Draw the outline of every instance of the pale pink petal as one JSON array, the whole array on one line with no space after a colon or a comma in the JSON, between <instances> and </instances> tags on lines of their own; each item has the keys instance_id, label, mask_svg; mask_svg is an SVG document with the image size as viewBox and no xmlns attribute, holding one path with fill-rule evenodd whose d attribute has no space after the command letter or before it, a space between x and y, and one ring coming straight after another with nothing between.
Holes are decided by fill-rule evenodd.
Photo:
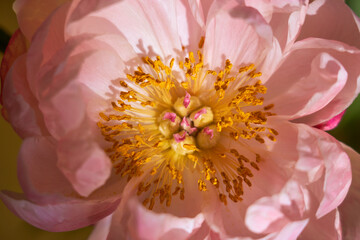
<instances>
[{"instance_id":1,"label":"pale pink petal","mask_svg":"<svg viewBox=\"0 0 360 240\"><path fill-rule=\"evenodd\" d=\"M315 239L318 240L341 240L342 238L341 228L339 214L338 210L334 210L331 212L319 219L314 218L310 219L309 223L307 225L304 230L301 234L298 239L301 240Z\"/></svg>"},{"instance_id":2,"label":"pale pink petal","mask_svg":"<svg viewBox=\"0 0 360 240\"><path fill-rule=\"evenodd\" d=\"M264 197L258 200L248 208L245 218L245 223L249 229L256 233L264 233L266 234L275 232L279 232L286 226L294 221L303 220L304 214L309 210L308 193L297 182L290 180L284 187L281 192L270 197Z\"/></svg>"},{"instance_id":3,"label":"pale pink petal","mask_svg":"<svg viewBox=\"0 0 360 240\"><path fill-rule=\"evenodd\" d=\"M226 1L226 3L219 4L222 8L218 8L217 4L213 4L210 10L212 17L208 19L206 31L204 50L204 58L209 65L209 69L217 69L224 66L226 59L229 59L234 65L236 67L247 64L252 63L259 65L267 53L269 48L272 44L272 31L270 27L266 22L258 11L252 8L241 5L237 2L233 1Z\"/></svg>"},{"instance_id":4,"label":"pale pink petal","mask_svg":"<svg viewBox=\"0 0 360 240\"><path fill-rule=\"evenodd\" d=\"M265 233L265 234L279 231L283 227L291 221L285 217L283 213L279 209L275 208L269 204L269 205L265 202L261 201L266 199L260 199L259 201L252 205L248 208L247 213L245 220L245 223L250 230L256 233Z\"/></svg>"},{"instance_id":5,"label":"pale pink petal","mask_svg":"<svg viewBox=\"0 0 360 240\"><path fill-rule=\"evenodd\" d=\"M28 40L32 40L33 35L41 25L46 19L55 9L69 1L70 0L53 0L49 1L35 0L16 0L13 7L18 19L18 22L21 30L24 34Z\"/></svg>"},{"instance_id":6,"label":"pale pink petal","mask_svg":"<svg viewBox=\"0 0 360 240\"><path fill-rule=\"evenodd\" d=\"M323 108L333 100L346 84L349 77L348 73L342 64L341 60L337 58L336 52L332 49L317 47L313 45L312 39L297 43L292 51L286 58L277 70L266 83L268 91L265 97L266 104L274 104L275 106L273 111L280 115L286 116L291 119L298 118L315 112ZM332 43L334 48L339 48L343 46L336 43ZM350 96L347 98L352 98L355 96Z\"/></svg>"},{"instance_id":7,"label":"pale pink petal","mask_svg":"<svg viewBox=\"0 0 360 240\"><path fill-rule=\"evenodd\" d=\"M27 80L34 94L36 95L36 90L34 92L35 84L40 77L40 71L46 71L46 67L44 70L44 64L50 60L55 55L64 56L59 54L61 49L63 46L65 41L64 38L64 27L65 19L67 12L68 8L68 4L65 4L54 11L52 15L44 22L33 39L32 43L29 47L28 52L28 59L26 64L27 70Z\"/></svg>"},{"instance_id":8,"label":"pale pink petal","mask_svg":"<svg viewBox=\"0 0 360 240\"><path fill-rule=\"evenodd\" d=\"M150 211L143 207L141 203L134 199L127 200L125 209L120 208L114 213L113 222L108 239L137 239L150 240L157 239L161 240L172 239L187 239L187 237L200 227L203 221L203 218L201 214L193 218L180 218L169 214Z\"/></svg>"},{"instance_id":9,"label":"pale pink petal","mask_svg":"<svg viewBox=\"0 0 360 240\"><path fill-rule=\"evenodd\" d=\"M290 177L293 170L295 161L297 160L296 147L293 143L296 142L297 136L296 128L290 124L279 120L278 126L268 125L278 130L279 132L277 143L273 146L269 146L269 151L264 150L260 144L252 143L247 140L235 142L225 139L221 139L222 144L230 149L234 148L249 159L255 159L254 152L259 154L264 160L259 165L260 171L252 170L254 177L251 178L252 187L244 186L244 191L243 200L239 203L235 203L229 199L226 206L218 200L218 193L213 193L216 197L209 195L207 204L204 207L204 216L210 227L214 231L220 233L223 238L228 238L241 236L256 237L256 234L252 233L246 226L245 219L245 215L248 207L256 201L264 196L270 196L279 193ZM246 149L243 145L246 144ZM271 149L275 147L277 149Z\"/></svg>"},{"instance_id":10,"label":"pale pink petal","mask_svg":"<svg viewBox=\"0 0 360 240\"><path fill-rule=\"evenodd\" d=\"M344 239L356 239L360 238L360 216L358 212L360 205L360 155L349 147L343 144L344 149L348 155L351 161L352 175L352 182L348 193L345 199L339 207L340 216Z\"/></svg>"},{"instance_id":11,"label":"pale pink petal","mask_svg":"<svg viewBox=\"0 0 360 240\"><path fill-rule=\"evenodd\" d=\"M353 12L345 3L344 1L334 0L316 0L311 3L309 7L305 22L301 30L301 33L298 39L300 40L305 38L314 37L327 39L340 41L353 46L360 47L360 33L358 24L359 20L357 16Z\"/></svg>"},{"instance_id":12,"label":"pale pink petal","mask_svg":"<svg viewBox=\"0 0 360 240\"><path fill-rule=\"evenodd\" d=\"M91 234L88 238L88 240L106 240L109 233L110 227L111 225L112 215L108 215L110 216L105 217L95 224L95 226Z\"/></svg>"},{"instance_id":13,"label":"pale pink petal","mask_svg":"<svg viewBox=\"0 0 360 240\"><path fill-rule=\"evenodd\" d=\"M65 62L60 55L44 66L42 76L37 78L37 89L36 87L37 97L40 102L39 106L44 116L46 125L50 133L57 139L59 139L74 130L80 128L89 128L84 125L89 124L88 113L92 106L87 103L94 100L102 101L109 98L114 94L109 87L112 81L116 81L119 76L125 75L121 70L124 66L122 60L115 54L109 51L103 51L87 50L86 48L93 48L93 41L91 40L80 43L83 40L77 40L64 47ZM108 63L103 67L98 67L106 58ZM103 111L107 109L103 108Z\"/></svg>"},{"instance_id":14,"label":"pale pink petal","mask_svg":"<svg viewBox=\"0 0 360 240\"><path fill-rule=\"evenodd\" d=\"M26 66L25 68L26 54L17 59L8 73L3 86L2 86L4 102L3 103L4 108L3 112L5 119L9 121L16 132L23 138L34 136L38 136L46 132L46 128L44 125L42 117L38 108L38 104L34 97L30 92L26 80Z\"/></svg>"},{"instance_id":15,"label":"pale pink petal","mask_svg":"<svg viewBox=\"0 0 360 240\"><path fill-rule=\"evenodd\" d=\"M201 27L203 27L206 25L208 18L209 11L211 7L211 5L215 2L219 3L219 1L215 0L188 0L189 5L192 13L195 18ZM221 2L226 2L224 1L223 1Z\"/></svg>"},{"instance_id":16,"label":"pale pink petal","mask_svg":"<svg viewBox=\"0 0 360 240\"><path fill-rule=\"evenodd\" d=\"M19 154L18 165L18 169L19 181L26 196L29 200L41 204L53 204L61 202L69 196L76 198L80 197L79 196L61 170L58 165L57 149L56 141L50 137L37 137L35 138L28 138L24 140ZM120 198L124 183L121 182L119 178L115 176L111 176L111 177L102 188L96 191L87 198L89 200L104 200L112 198ZM95 171L89 167L84 166L80 166L80 169L76 169L74 174L77 174L78 181L82 180L86 182L91 186L98 176L96 171L101 170L101 162L91 167L98 169ZM84 178L83 174L89 171L93 171L93 176L90 180ZM75 161L79 159L72 158L67 159L70 161ZM90 157L87 161L91 161ZM74 164L77 162L71 162Z\"/></svg>"},{"instance_id":17,"label":"pale pink petal","mask_svg":"<svg viewBox=\"0 0 360 240\"><path fill-rule=\"evenodd\" d=\"M201 38L204 34L204 27L199 21L198 16L191 14L192 7L191 5L196 1L175 1L176 14L177 28L177 33L180 39L181 45L185 47L190 51L196 52L199 46L199 42Z\"/></svg>"},{"instance_id":18,"label":"pale pink petal","mask_svg":"<svg viewBox=\"0 0 360 240\"><path fill-rule=\"evenodd\" d=\"M141 181L141 179L135 179L130 181L124 191L121 203L113 215L112 222L108 239L134 239L150 240L157 239L161 240L172 239L186 239L192 234L200 228L204 220L204 218L200 211L195 211L191 210L192 206L188 206L184 204L184 201L173 198L170 207L166 207L155 204L155 208L151 211L144 207L136 196L136 190L135 185ZM198 189L189 189L190 184L186 183L185 186L185 199L186 203L192 202L197 205L192 197L199 197L198 192L191 192ZM184 180L188 181L189 179L184 176ZM196 198L198 202L200 199Z\"/></svg>"},{"instance_id":19,"label":"pale pink petal","mask_svg":"<svg viewBox=\"0 0 360 240\"><path fill-rule=\"evenodd\" d=\"M67 139L62 139L57 148L58 166L62 172L71 183L75 190L82 196L88 196L95 190L104 184L111 174L112 164L109 158L102 148L96 143L91 140L91 136L84 134L80 136L82 131L73 133L75 136L71 136Z\"/></svg>"},{"instance_id":20,"label":"pale pink petal","mask_svg":"<svg viewBox=\"0 0 360 240\"><path fill-rule=\"evenodd\" d=\"M97 222L114 211L119 203L118 199L111 198L101 201L96 201L77 199L69 199L66 201L53 204L45 204L43 205L34 203L26 200L22 194L10 192L0 192L0 198L4 203L12 212L32 225L38 228L48 231L68 231L84 227L93 224Z\"/></svg>"},{"instance_id":21,"label":"pale pink petal","mask_svg":"<svg viewBox=\"0 0 360 240\"><path fill-rule=\"evenodd\" d=\"M328 131L334 129L340 122L342 118L345 113L345 111L342 112L329 120L323 123L321 123L315 126L314 127L318 128L324 131Z\"/></svg>"},{"instance_id":22,"label":"pale pink petal","mask_svg":"<svg viewBox=\"0 0 360 240\"><path fill-rule=\"evenodd\" d=\"M286 239L289 240L293 240L298 239L299 235L301 234L303 230L307 225L309 221L309 219L304 219L306 220L297 221L293 221L286 225L280 232L276 234L276 237L272 238L271 237L268 239L278 240L282 240Z\"/></svg>"},{"instance_id":23,"label":"pale pink petal","mask_svg":"<svg viewBox=\"0 0 360 240\"><path fill-rule=\"evenodd\" d=\"M61 201L64 197L64 195L69 195L75 193L70 183L60 171L56 165L57 163L57 158L55 148L56 147L50 138L39 137L37 138L28 138L24 140L19 153L18 162L18 171L19 181L27 198L38 203L52 203Z\"/></svg>"},{"instance_id":24,"label":"pale pink petal","mask_svg":"<svg viewBox=\"0 0 360 240\"><path fill-rule=\"evenodd\" d=\"M282 49L286 51L290 48L293 43L298 35L305 18L307 7L306 1L302 0L274 0L270 1L266 0L245 0L245 4L252 7L256 8L264 17L271 27L275 36L279 42Z\"/></svg>"},{"instance_id":25,"label":"pale pink petal","mask_svg":"<svg viewBox=\"0 0 360 240\"><path fill-rule=\"evenodd\" d=\"M146 55L154 56L159 55L164 59L171 59L175 50L182 50L179 34L176 30L178 26L177 11L176 6L179 4L178 1L168 1L164 2L160 1L119 1L96 11L92 11L95 9L88 9L88 15L77 21L68 23L73 25L66 30L69 36L77 35L84 33L80 27L86 25L88 16L105 18L117 27L137 52ZM99 1L93 1L91 6L96 7L100 5ZM87 1L80 1L79 6L87 3ZM82 7L78 7L78 11L83 11ZM76 8L73 14L77 15ZM101 27L101 25L96 25L93 27ZM180 15L184 18L184 13Z\"/></svg>"},{"instance_id":26,"label":"pale pink petal","mask_svg":"<svg viewBox=\"0 0 360 240\"><path fill-rule=\"evenodd\" d=\"M332 56L339 61L346 71L348 76L344 88L333 98L331 102L322 109L310 115L296 120L296 122L301 122L313 126L327 121L344 111L354 100L360 91L360 70L355 63L360 62L360 52L359 50L337 42L318 39L309 39L297 43L296 46L301 49L307 46L309 51L313 51L316 49L321 49L327 52Z\"/></svg>"},{"instance_id":27,"label":"pale pink petal","mask_svg":"<svg viewBox=\"0 0 360 240\"><path fill-rule=\"evenodd\" d=\"M322 131L315 129L303 124L299 124L299 137L298 148L300 155L296 167L298 171L305 173L315 170L317 174L313 174L317 177L312 177L309 175L308 181L316 181L314 186L315 192L313 191L314 196L317 198L320 204L316 212L316 217L319 218L327 214L339 205L344 199L349 189L351 181L351 171L349 159L347 155L337 141L333 137ZM318 182L319 176L323 171L324 179ZM299 174L298 179L305 180L303 176ZM323 165L324 169L322 172L322 166Z\"/></svg>"}]
</instances>

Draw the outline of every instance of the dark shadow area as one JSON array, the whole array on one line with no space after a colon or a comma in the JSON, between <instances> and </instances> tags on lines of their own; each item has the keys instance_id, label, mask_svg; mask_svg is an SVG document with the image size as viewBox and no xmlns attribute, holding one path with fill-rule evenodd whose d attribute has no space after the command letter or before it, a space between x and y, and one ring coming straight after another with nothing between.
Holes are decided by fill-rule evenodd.
<instances>
[{"instance_id":1,"label":"dark shadow area","mask_svg":"<svg viewBox=\"0 0 360 240\"><path fill-rule=\"evenodd\" d=\"M4 53L7 45L9 41L11 36L10 35L10 34L6 32L6 31L0 28L0 52Z\"/></svg>"}]
</instances>

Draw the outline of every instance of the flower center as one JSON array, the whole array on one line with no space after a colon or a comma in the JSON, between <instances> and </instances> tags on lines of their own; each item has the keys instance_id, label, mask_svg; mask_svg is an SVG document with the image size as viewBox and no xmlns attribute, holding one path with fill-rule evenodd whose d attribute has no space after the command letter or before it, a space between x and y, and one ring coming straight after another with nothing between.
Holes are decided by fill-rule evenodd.
<instances>
[{"instance_id":1,"label":"flower center","mask_svg":"<svg viewBox=\"0 0 360 240\"><path fill-rule=\"evenodd\" d=\"M158 118L158 122L159 130L165 138L169 139L171 148L176 154L185 155L194 153L198 149L207 149L216 146L217 142L219 139L220 135L216 130L216 125L214 125L214 117L212 109L206 106L202 106L201 101L196 96L191 96L187 91L185 96L177 99L173 107L174 110L170 109L163 111Z\"/></svg>"},{"instance_id":2,"label":"flower center","mask_svg":"<svg viewBox=\"0 0 360 240\"><path fill-rule=\"evenodd\" d=\"M127 74L127 79L121 79L119 83L119 99L111 101L111 107L99 113L101 120L97 123L105 140L109 143L109 147L105 149L114 165L115 173L127 178L144 177L138 186L138 195L149 209L153 209L157 201L161 204L170 205L173 197L185 198L184 171L190 171L197 178L198 191L207 191L211 185L218 191L219 200L226 205L228 198L235 202L241 201L244 193L243 183L250 187L252 185L250 179L254 175L252 170L258 170L262 157L250 148L242 151L244 147L276 140L277 130L267 127L267 117L274 115L269 111L274 105L262 107L263 99L257 95L266 93L266 88L258 78L262 75L253 64L241 67L235 72L230 60L226 60L224 68L219 71L205 70L202 53L198 50L198 61L192 52L174 68L175 59L171 59L167 66L158 56L154 61L147 56L132 74ZM205 88L209 83L213 83L213 89Z\"/></svg>"}]
</instances>

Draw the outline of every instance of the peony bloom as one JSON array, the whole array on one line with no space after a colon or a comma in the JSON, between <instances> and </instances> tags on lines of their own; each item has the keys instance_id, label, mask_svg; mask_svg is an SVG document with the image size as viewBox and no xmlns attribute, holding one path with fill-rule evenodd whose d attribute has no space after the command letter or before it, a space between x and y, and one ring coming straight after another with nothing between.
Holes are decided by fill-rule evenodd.
<instances>
[{"instance_id":1,"label":"peony bloom","mask_svg":"<svg viewBox=\"0 0 360 240\"><path fill-rule=\"evenodd\" d=\"M304 0L179 1L89 0L17 0L14 5L20 27L10 42L1 67L3 115L24 140L19 154L18 165L19 181L25 193L2 192L0 198L14 213L36 227L50 231L66 231L97 223L90 239L326 239L355 238L359 231L360 218L353 210L359 198L357 182L349 189L352 178L350 160L359 161L358 154L323 131L336 126L345 110L359 93L360 81L359 20L341 0L315 0L310 4ZM359 162L354 162L353 179L359 179Z\"/></svg>"}]
</instances>

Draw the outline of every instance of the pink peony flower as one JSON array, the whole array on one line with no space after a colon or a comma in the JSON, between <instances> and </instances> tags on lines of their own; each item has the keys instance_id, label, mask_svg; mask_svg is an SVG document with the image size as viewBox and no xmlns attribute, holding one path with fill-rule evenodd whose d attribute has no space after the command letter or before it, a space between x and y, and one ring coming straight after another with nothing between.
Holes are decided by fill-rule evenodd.
<instances>
[{"instance_id":1,"label":"pink peony flower","mask_svg":"<svg viewBox=\"0 0 360 240\"><path fill-rule=\"evenodd\" d=\"M20 28L13 36L5 54L1 67L3 115L24 140L18 157L18 175L24 194L2 191L0 198L14 213L36 227L50 231L66 231L97 224L89 239L339 239L355 239L359 234L360 219L354 210L358 204L359 155L324 132L336 126L344 111L359 93L360 79L360 41L359 20L341 0L316 0L309 4L304 0L179 1L89 0L48 0L17 0L14 5ZM352 174L355 181L350 189ZM354 162L351 170L349 158Z\"/></svg>"}]
</instances>

